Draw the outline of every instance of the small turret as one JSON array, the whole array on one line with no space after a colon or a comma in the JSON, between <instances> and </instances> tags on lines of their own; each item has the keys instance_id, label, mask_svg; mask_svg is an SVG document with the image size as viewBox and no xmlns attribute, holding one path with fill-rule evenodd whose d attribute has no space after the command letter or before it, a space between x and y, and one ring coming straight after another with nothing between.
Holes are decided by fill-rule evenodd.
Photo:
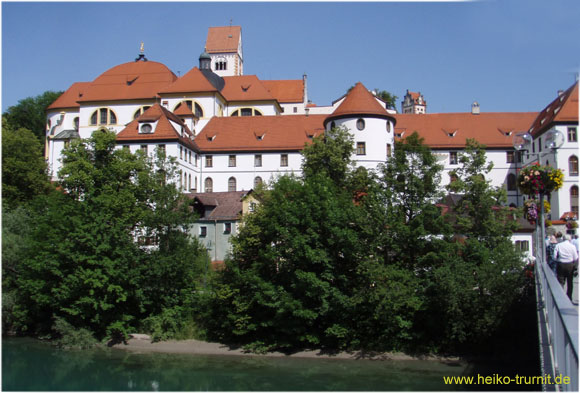
<instances>
[{"instance_id":1,"label":"small turret","mask_svg":"<svg viewBox=\"0 0 580 393\"><path fill-rule=\"evenodd\" d=\"M205 48L204 47L204 51L199 57L199 66L200 70L211 70L211 57L207 52Z\"/></svg>"}]
</instances>

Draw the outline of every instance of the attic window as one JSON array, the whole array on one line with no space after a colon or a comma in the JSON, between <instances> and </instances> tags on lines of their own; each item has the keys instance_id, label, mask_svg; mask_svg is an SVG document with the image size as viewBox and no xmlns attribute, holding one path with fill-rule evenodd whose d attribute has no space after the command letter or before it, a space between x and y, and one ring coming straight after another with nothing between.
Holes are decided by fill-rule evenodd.
<instances>
[{"instance_id":1,"label":"attic window","mask_svg":"<svg viewBox=\"0 0 580 393\"><path fill-rule=\"evenodd\" d=\"M249 85L242 85L241 87L244 92L247 92L251 86L251 84Z\"/></svg>"},{"instance_id":2,"label":"attic window","mask_svg":"<svg viewBox=\"0 0 580 393\"><path fill-rule=\"evenodd\" d=\"M444 130L447 136L449 137L453 137L457 134L458 130L456 130L451 132Z\"/></svg>"},{"instance_id":3,"label":"attic window","mask_svg":"<svg viewBox=\"0 0 580 393\"><path fill-rule=\"evenodd\" d=\"M401 131L403 132L397 133L395 131L395 137L402 138L404 135L406 131Z\"/></svg>"},{"instance_id":4,"label":"attic window","mask_svg":"<svg viewBox=\"0 0 580 393\"><path fill-rule=\"evenodd\" d=\"M153 133L153 128L151 124L149 123L145 123L140 126L140 128L139 132L142 134L149 134Z\"/></svg>"},{"instance_id":5,"label":"attic window","mask_svg":"<svg viewBox=\"0 0 580 393\"><path fill-rule=\"evenodd\" d=\"M208 136L207 135L207 140L211 142L212 141L215 139L217 134L216 135Z\"/></svg>"},{"instance_id":6,"label":"attic window","mask_svg":"<svg viewBox=\"0 0 580 393\"><path fill-rule=\"evenodd\" d=\"M267 133L259 134L254 133L256 137L256 139L260 141L263 140L266 134Z\"/></svg>"},{"instance_id":7,"label":"attic window","mask_svg":"<svg viewBox=\"0 0 580 393\"><path fill-rule=\"evenodd\" d=\"M127 85L130 86L137 80L139 76L128 76L126 82Z\"/></svg>"}]
</instances>

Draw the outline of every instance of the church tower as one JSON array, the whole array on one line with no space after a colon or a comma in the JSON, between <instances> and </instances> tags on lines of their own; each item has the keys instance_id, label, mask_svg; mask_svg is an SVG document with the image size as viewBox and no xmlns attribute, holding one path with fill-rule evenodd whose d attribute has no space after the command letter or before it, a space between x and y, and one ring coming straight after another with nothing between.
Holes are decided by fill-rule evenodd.
<instances>
[{"instance_id":1,"label":"church tower","mask_svg":"<svg viewBox=\"0 0 580 393\"><path fill-rule=\"evenodd\" d=\"M410 93L408 89L406 93L402 102L402 114L426 114L426 102L423 96L420 92L416 93L417 92L411 92Z\"/></svg>"},{"instance_id":2,"label":"church tower","mask_svg":"<svg viewBox=\"0 0 580 393\"><path fill-rule=\"evenodd\" d=\"M211 70L218 75L222 77L227 76L236 76L243 75L243 60L241 26L227 26L225 27L209 27L208 34L206 42L205 49L211 58Z\"/></svg>"}]
</instances>

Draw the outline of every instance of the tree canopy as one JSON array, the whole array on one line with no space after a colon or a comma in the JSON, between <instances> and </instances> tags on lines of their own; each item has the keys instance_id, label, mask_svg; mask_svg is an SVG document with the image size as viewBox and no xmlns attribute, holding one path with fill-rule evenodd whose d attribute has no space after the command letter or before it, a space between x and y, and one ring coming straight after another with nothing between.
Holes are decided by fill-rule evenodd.
<instances>
[{"instance_id":1,"label":"tree canopy","mask_svg":"<svg viewBox=\"0 0 580 393\"><path fill-rule=\"evenodd\" d=\"M10 106L3 115L3 122L7 122L12 128L17 130L23 128L30 130L43 144L46 130L46 109L64 92L60 91L47 91L37 96L25 98L19 101L17 105Z\"/></svg>"}]
</instances>

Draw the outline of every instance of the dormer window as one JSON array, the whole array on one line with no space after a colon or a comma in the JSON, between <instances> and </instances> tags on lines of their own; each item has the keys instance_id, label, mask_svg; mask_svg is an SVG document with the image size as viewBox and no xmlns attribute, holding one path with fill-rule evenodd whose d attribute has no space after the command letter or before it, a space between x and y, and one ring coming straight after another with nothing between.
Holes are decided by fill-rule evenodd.
<instances>
[{"instance_id":1,"label":"dormer window","mask_svg":"<svg viewBox=\"0 0 580 393\"><path fill-rule=\"evenodd\" d=\"M141 125L140 126L139 133L144 134L149 134L153 133L153 126L149 123L145 123Z\"/></svg>"}]
</instances>

